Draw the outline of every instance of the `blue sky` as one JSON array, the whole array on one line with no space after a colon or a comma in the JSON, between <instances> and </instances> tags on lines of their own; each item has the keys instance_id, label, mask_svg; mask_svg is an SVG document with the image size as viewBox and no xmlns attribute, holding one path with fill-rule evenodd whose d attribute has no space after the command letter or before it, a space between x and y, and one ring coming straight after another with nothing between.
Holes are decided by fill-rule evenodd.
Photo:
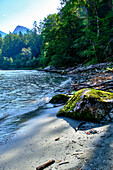
<instances>
[{"instance_id":1,"label":"blue sky","mask_svg":"<svg viewBox=\"0 0 113 170\"><path fill-rule=\"evenodd\" d=\"M57 13L58 12L57 9L59 5L60 7L60 0L0 0L0 31L2 31L8 33L9 33L9 31L13 32L14 28L18 25L24 26L31 29L34 21L37 21L37 25L40 21L40 19L42 20L49 14Z\"/></svg>"}]
</instances>

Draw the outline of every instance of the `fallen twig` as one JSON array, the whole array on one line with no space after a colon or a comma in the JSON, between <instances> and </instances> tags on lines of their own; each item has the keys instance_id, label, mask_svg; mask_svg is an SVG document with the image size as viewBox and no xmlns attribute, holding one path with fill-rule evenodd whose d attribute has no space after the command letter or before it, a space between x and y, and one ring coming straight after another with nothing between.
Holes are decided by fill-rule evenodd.
<instances>
[{"instance_id":1,"label":"fallen twig","mask_svg":"<svg viewBox=\"0 0 113 170\"><path fill-rule=\"evenodd\" d=\"M79 124L75 129L76 133L82 125L86 123L87 122L83 122Z\"/></svg>"},{"instance_id":2,"label":"fallen twig","mask_svg":"<svg viewBox=\"0 0 113 170\"><path fill-rule=\"evenodd\" d=\"M109 87L98 89L104 91L111 89L113 89L113 86L109 86Z\"/></svg>"},{"instance_id":3,"label":"fallen twig","mask_svg":"<svg viewBox=\"0 0 113 170\"><path fill-rule=\"evenodd\" d=\"M59 137L54 140L56 141L60 140L60 137Z\"/></svg>"},{"instance_id":4,"label":"fallen twig","mask_svg":"<svg viewBox=\"0 0 113 170\"><path fill-rule=\"evenodd\" d=\"M83 88L88 88L97 87L105 85L108 86L106 85L112 86L113 85L112 81L113 83L113 80L108 80L110 81L101 82L103 83L93 85L89 84L85 83L87 84L83 83L73 84L71 85L75 87L75 88L81 86L79 85L84 86L81 88L85 87Z\"/></svg>"},{"instance_id":5,"label":"fallen twig","mask_svg":"<svg viewBox=\"0 0 113 170\"><path fill-rule=\"evenodd\" d=\"M113 80L111 81L101 82L103 83L93 85L80 83L81 84L72 84L72 86L76 89L74 90L79 90L85 88L94 88L99 87L97 88L101 90L105 90L112 89L113 87L113 83L112 82Z\"/></svg>"},{"instance_id":6,"label":"fallen twig","mask_svg":"<svg viewBox=\"0 0 113 170\"><path fill-rule=\"evenodd\" d=\"M108 117L109 117L111 121L112 119L109 113L108 112Z\"/></svg>"},{"instance_id":7,"label":"fallen twig","mask_svg":"<svg viewBox=\"0 0 113 170\"><path fill-rule=\"evenodd\" d=\"M78 152L80 153L75 153L70 156L80 155L78 154L83 154L83 152Z\"/></svg>"},{"instance_id":8,"label":"fallen twig","mask_svg":"<svg viewBox=\"0 0 113 170\"><path fill-rule=\"evenodd\" d=\"M51 160L50 160L44 163L37 167L36 166L36 170L42 170L47 167L53 164L54 162L55 164L55 160L53 159Z\"/></svg>"},{"instance_id":9,"label":"fallen twig","mask_svg":"<svg viewBox=\"0 0 113 170\"><path fill-rule=\"evenodd\" d=\"M76 143L76 141L72 140L73 143Z\"/></svg>"},{"instance_id":10,"label":"fallen twig","mask_svg":"<svg viewBox=\"0 0 113 170\"><path fill-rule=\"evenodd\" d=\"M58 165L68 164L70 162L63 162Z\"/></svg>"}]
</instances>

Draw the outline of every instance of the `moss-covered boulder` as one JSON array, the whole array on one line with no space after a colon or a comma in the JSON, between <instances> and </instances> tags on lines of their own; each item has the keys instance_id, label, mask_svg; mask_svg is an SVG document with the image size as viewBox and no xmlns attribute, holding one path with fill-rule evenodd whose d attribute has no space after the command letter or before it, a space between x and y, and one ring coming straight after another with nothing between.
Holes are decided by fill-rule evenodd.
<instances>
[{"instance_id":1,"label":"moss-covered boulder","mask_svg":"<svg viewBox=\"0 0 113 170\"><path fill-rule=\"evenodd\" d=\"M113 107L113 93L103 91L99 90L91 89L84 89L77 91L67 102L63 108L61 108L57 114L57 116L64 116L74 118L72 119L86 120L94 122L98 122L104 118L110 112Z\"/></svg>"},{"instance_id":2,"label":"moss-covered boulder","mask_svg":"<svg viewBox=\"0 0 113 170\"><path fill-rule=\"evenodd\" d=\"M54 104L59 103L57 104L62 103L66 103L70 97L70 96L63 94L58 94L54 96L53 96L51 100L50 99L50 103Z\"/></svg>"}]
</instances>

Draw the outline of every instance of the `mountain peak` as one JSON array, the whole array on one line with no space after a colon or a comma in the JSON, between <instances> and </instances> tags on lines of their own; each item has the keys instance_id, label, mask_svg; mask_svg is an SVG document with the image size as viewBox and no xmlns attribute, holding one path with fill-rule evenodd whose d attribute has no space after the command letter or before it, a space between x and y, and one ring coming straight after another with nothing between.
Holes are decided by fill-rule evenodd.
<instances>
[{"instance_id":1,"label":"mountain peak","mask_svg":"<svg viewBox=\"0 0 113 170\"><path fill-rule=\"evenodd\" d=\"M30 32L30 29L23 26L18 25L14 30L12 33L15 34L19 34L21 32L23 34L27 33L28 29ZM6 37L4 36L8 34L2 31L0 31L0 36L1 34L2 38Z\"/></svg>"},{"instance_id":2,"label":"mountain peak","mask_svg":"<svg viewBox=\"0 0 113 170\"><path fill-rule=\"evenodd\" d=\"M18 25L15 29L14 28L13 34L19 34L20 31L22 34L28 33L27 32L27 30L31 30L23 26Z\"/></svg>"},{"instance_id":3,"label":"mountain peak","mask_svg":"<svg viewBox=\"0 0 113 170\"><path fill-rule=\"evenodd\" d=\"M1 34L2 38L4 38L6 34L5 32L0 31L0 36Z\"/></svg>"}]
</instances>

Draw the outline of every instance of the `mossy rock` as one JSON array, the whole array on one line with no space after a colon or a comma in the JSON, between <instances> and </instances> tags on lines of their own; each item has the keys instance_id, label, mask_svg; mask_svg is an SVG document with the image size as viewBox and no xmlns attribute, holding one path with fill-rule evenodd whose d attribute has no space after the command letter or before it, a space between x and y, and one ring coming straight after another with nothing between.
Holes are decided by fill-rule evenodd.
<instances>
[{"instance_id":1,"label":"mossy rock","mask_svg":"<svg viewBox=\"0 0 113 170\"><path fill-rule=\"evenodd\" d=\"M57 114L57 116L63 116L70 117L74 119L85 120L94 122L98 122L104 118L111 110L113 107L113 93L103 91L99 90L91 89L84 89L77 91L67 102L63 108L61 108Z\"/></svg>"},{"instance_id":2,"label":"mossy rock","mask_svg":"<svg viewBox=\"0 0 113 170\"><path fill-rule=\"evenodd\" d=\"M50 99L50 103L54 104L59 103L57 104L62 103L66 103L70 97L70 96L63 94L58 94L54 96L53 96L51 100Z\"/></svg>"}]
</instances>

